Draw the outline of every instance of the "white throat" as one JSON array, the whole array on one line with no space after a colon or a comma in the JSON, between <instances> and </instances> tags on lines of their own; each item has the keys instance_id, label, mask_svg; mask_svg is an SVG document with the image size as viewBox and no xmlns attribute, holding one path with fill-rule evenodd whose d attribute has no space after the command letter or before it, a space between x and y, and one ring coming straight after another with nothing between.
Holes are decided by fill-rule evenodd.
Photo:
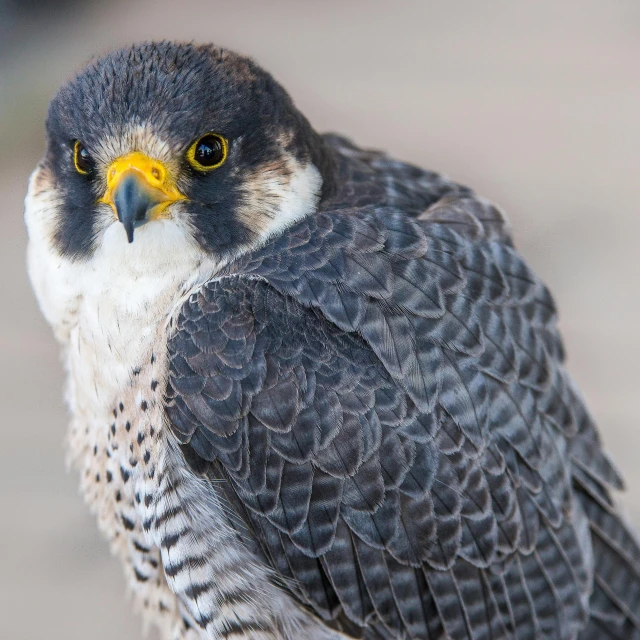
<instances>
[{"instance_id":1,"label":"white throat","mask_svg":"<svg viewBox=\"0 0 640 640\"><path fill-rule=\"evenodd\" d=\"M89 258L74 260L60 255L55 239L61 212L52 177L42 165L32 175L25 203L25 218L29 234L28 261L29 274L42 311L63 346L69 377L67 400L73 415L101 417L108 413L118 392L129 385L136 369L153 356L164 362L169 325L190 293L215 276L224 264L202 248L194 238L188 217L181 214L180 204L175 205L171 218L154 221L137 229L133 243L128 243L124 228L108 211L101 220L95 250ZM316 209L322 182L319 172L312 163L302 164L289 154L281 158L288 171L272 172L267 166L245 177L245 199L237 213L258 236L251 246L238 247L236 255L256 247ZM147 141L153 138L136 129L136 135Z\"/></svg>"},{"instance_id":2,"label":"white throat","mask_svg":"<svg viewBox=\"0 0 640 640\"><path fill-rule=\"evenodd\" d=\"M89 261L73 261L59 256L52 248L53 207L47 192L34 190L35 173L26 200L25 217L29 232L28 269L41 309L62 345L69 376L67 399L73 414L100 419L108 412L118 392L129 385L137 367L148 362L153 354L159 361L167 358L165 353L152 353L160 348L165 349L169 324L190 292L214 276L220 266L193 241L187 228L172 220L158 221L137 229L135 242L128 244L124 228L117 221L106 227L96 251Z\"/></svg>"}]
</instances>

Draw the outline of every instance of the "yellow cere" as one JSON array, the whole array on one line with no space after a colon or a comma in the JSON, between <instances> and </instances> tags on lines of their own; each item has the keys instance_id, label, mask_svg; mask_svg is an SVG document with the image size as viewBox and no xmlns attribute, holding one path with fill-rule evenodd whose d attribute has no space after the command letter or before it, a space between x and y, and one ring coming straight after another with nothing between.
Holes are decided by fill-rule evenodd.
<instances>
[{"instance_id":1,"label":"yellow cere","mask_svg":"<svg viewBox=\"0 0 640 640\"><path fill-rule=\"evenodd\" d=\"M109 165L106 175L107 179L107 188L104 195L97 201L110 205L115 213L114 195L124 178L128 176L135 177L138 187L150 194L157 203L151 212L151 218L155 219L161 217L162 212L173 202L187 198L180 192L165 165L158 160L153 159L143 153L136 151L123 156L117 159Z\"/></svg>"}]
</instances>

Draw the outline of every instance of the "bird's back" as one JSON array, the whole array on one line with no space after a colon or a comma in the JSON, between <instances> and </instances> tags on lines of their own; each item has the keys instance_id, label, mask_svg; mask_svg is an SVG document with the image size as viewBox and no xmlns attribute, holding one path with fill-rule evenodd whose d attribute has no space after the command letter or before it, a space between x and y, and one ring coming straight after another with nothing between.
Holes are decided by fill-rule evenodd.
<instances>
[{"instance_id":1,"label":"bird's back","mask_svg":"<svg viewBox=\"0 0 640 640\"><path fill-rule=\"evenodd\" d=\"M186 305L172 348L172 406L168 411L190 459L213 478L254 535L258 550L300 600L329 622L356 636L392 638L605 637L640 637L640 550L618 515L610 491L621 487L619 476L601 449L595 426L565 369L553 298L513 248L506 221L499 211L464 187L377 153L360 151L343 139L329 135L326 142L338 152L338 181L321 211L227 268L227 276L208 285ZM211 380L199 365L205 352L218 381L225 377L247 409L242 415L230 413L227 399L207 403L224 427L200 410L201 391ZM201 379L194 392L180 393L184 378ZM208 342L202 336L222 333L229 339Z\"/></svg>"}]
</instances>

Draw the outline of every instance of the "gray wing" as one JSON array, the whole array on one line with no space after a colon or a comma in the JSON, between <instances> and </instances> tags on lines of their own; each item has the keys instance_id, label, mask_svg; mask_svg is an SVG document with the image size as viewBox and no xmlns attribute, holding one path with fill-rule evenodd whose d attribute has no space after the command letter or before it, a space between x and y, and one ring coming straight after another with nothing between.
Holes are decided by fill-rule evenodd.
<instances>
[{"instance_id":1,"label":"gray wing","mask_svg":"<svg viewBox=\"0 0 640 640\"><path fill-rule=\"evenodd\" d=\"M227 481L227 497L251 529L263 555L297 597L328 622L347 619L351 634L387 638L574 638L587 621L594 574L590 525L608 518L598 543L609 555L609 572L621 565L616 554L628 542L611 504L607 489L621 482L601 450L593 424L562 366L562 347L555 326L555 310L548 292L513 249L498 211L471 198L448 198L414 220L392 208L368 207L317 214L231 267L226 276L205 286L185 304L169 347L171 363L167 413L189 461L202 472ZM638 598L596 571L599 620L633 628ZM638 566L637 547L630 549L633 568Z\"/></svg>"}]
</instances>

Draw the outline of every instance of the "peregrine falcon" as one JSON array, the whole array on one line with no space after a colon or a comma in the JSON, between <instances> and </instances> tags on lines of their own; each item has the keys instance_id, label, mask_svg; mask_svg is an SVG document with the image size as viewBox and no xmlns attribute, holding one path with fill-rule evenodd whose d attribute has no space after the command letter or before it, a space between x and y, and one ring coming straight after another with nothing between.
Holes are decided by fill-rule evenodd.
<instances>
[{"instance_id":1,"label":"peregrine falcon","mask_svg":"<svg viewBox=\"0 0 640 640\"><path fill-rule=\"evenodd\" d=\"M640 638L640 547L613 500L623 481L602 448L594 421L566 370L553 297L515 249L506 219L497 207L446 177L358 147L338 135L318 135L277 82L251 60L216 46L160 42L131 46L92 61L53 98L48 112L46 153L30 179L25 216L29 234L28 270L41 309L61 345L67 375L66 400L70 411L69 452L80 473L82 492L124 569L139 610L168 639L334 640L339 638L452 640Z\"/></svg>"}]
</instances>

